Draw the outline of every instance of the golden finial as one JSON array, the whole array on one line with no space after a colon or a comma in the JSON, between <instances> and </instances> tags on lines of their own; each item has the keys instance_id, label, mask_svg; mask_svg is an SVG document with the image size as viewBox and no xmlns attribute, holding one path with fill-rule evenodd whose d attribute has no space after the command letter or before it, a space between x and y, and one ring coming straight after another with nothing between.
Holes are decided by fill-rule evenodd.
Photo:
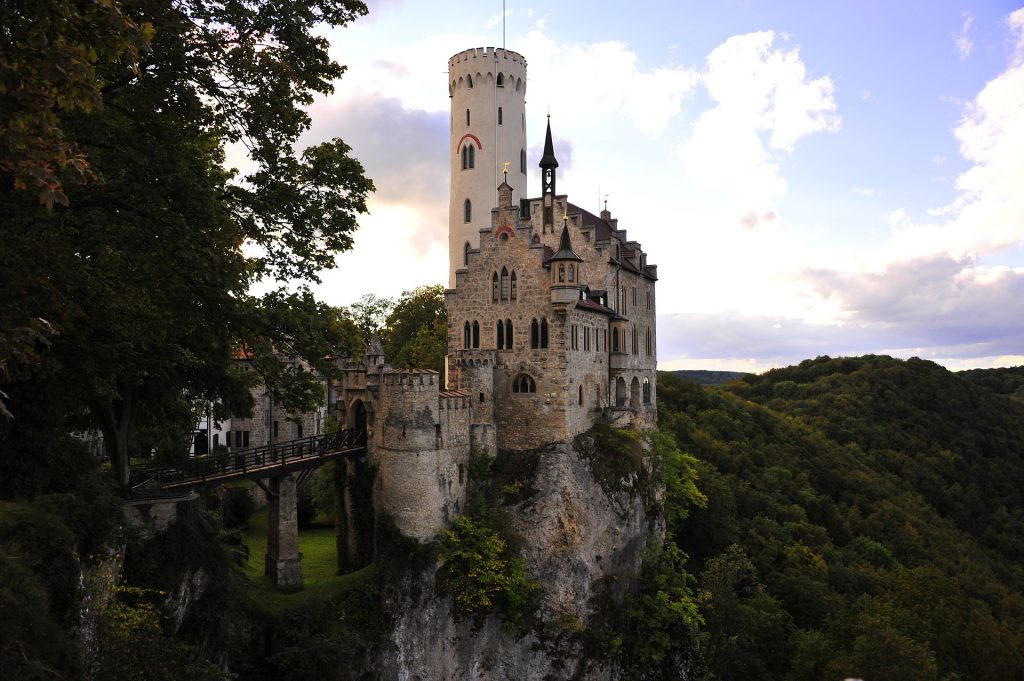
<instances>
[{"instance_id":1,"label":"golden finial","mask_svg":"<svg viewBox=\"0 0 1024 681\"><path fill-rule=\"evenodd\" d=\"M509 161L504 161L502 171L506 177L509 171L510 163Z\"/></svg>"},{"instance_id":2,"label":"golden finial","mask_svg":"<svg viewBox=\"0 0 1024 681\"><path fill-rule=\"evenodd\" d=\"M566 210L563 215L563 222L567 222L568 218L568 215Z\"/></svg>"}]
</instances>

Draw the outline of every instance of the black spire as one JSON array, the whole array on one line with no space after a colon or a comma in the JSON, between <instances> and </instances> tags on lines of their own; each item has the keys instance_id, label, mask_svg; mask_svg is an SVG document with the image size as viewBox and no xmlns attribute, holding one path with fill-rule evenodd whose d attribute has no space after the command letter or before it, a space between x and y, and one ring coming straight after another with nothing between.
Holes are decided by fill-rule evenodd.
<instances>
[{"instance_id":1,"label":"black spire","mask_svg":"<svg viewBox=\"0 0 1024 681\"><path fill-rule=\"evenodd\" d=\"M550 115L548 118L543 155L539 165L543 170L558 168L558 163L554 155L550 122Z\"/></svg>"},{"instance_id":2,"label":"black spire","mask_svg":"<svg viewBox=\"0 0 1024 681\"><path fill-rule=\"evenodd\" d=\"M563 228L560 239L559 250L548 260L552 261L565 260L570 260L579 262L583 262L582 258L572 250L567 222L567 219L563 224Z\"/></svg>"}]
</instances>

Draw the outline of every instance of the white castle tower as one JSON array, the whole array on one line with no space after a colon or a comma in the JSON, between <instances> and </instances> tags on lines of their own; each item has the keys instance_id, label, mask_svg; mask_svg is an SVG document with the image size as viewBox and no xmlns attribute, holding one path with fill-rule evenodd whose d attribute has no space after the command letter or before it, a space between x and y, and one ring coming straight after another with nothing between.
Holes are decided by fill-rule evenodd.
<instances>
[{"instance_id":1,"label":"white castle tower","mask_svg":"<svg viewBox=\"0 0 1024 681\"><path fill-rule=\"evenodd\" d=\"M465 266L468 250L479 247L479 229L491 227L491 209L497 206L497 187L504 179L513 189L513 202L526 197L527 182L525 112L526 62L522 55L509 50L487 47L466 50L450 57L448 70L451 105L450 173L451 183L449 218L449 286L455 287L455 271ZM503 169L507 169L507 178L503 177Z\"/></svg>"}]
</instances>

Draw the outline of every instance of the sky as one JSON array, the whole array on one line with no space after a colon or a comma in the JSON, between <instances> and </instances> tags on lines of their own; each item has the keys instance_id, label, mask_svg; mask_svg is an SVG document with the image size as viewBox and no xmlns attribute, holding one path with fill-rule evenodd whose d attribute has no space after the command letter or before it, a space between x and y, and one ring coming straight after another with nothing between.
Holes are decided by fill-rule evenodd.
<instances>
[{"instance_id":1,"label":"sky","mask_svg":"<svg viewBox=\"0 0 1024 681\"><path fill-rule=\"evenodd\" d=\"M1024 365L1024 8L1010 2L744 1L525 2L506 0L503 44L527 59L528 194L539 195L539 162L546 115L550 111L561 193L595 213L607 195L608 208L658 267L658 368L760 371L822 355L886 354L930 359L953 369ZM354 242L315 290L325 302L346 306L366 293L395 297L419 285L447 280L449 111L447 58L467 48L502 45L502 2L370 0L369 15L344 28L324 29L334 58L349 68L334 92L311 105L312 126L302 145L340 137L350 144L377 188Z\"/></svg>"}]
</instances>

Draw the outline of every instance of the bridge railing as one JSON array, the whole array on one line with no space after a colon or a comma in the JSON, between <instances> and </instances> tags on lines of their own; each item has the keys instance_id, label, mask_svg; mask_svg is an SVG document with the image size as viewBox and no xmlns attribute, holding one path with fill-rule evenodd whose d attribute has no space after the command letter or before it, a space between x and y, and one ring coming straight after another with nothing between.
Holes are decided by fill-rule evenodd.
<instances>
[{"instance_id":1,"label":"bridge railing","mask_svg":"<svg viewBox=\"0 0 1024 681\"><path fill-rule=\"evenodd\" d=\"M193 482L199 483L212 479L246 475L312 459L323 459L340 451L358 449L366 446L366 431L343 430L237 451L229 451L189 458L178 464L148 467L138 470L138 480L151 481L163 486L170 486Z\"/></svg>"}]
</instances>

